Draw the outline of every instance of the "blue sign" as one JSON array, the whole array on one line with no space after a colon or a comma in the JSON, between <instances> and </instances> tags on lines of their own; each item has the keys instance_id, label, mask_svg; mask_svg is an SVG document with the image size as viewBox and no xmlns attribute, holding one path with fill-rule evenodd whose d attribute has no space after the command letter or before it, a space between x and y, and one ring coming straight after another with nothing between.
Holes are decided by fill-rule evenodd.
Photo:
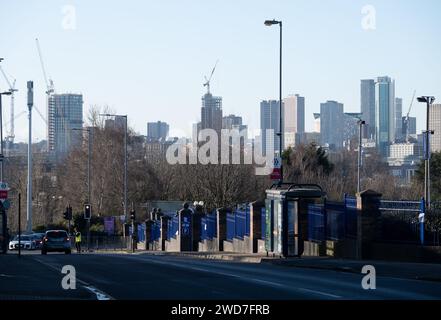
<instances>
[{"instance_id":1,"label":"blue sign","mask_svg":"<svg viewBox=\"0 0 441 320\"><path fill-rule=\"evenodd\" d=\"M10 208L11 204L9 199L7 199L3 201L3 206L5 210L8 210Z\"/></svg>"}]
</instances>

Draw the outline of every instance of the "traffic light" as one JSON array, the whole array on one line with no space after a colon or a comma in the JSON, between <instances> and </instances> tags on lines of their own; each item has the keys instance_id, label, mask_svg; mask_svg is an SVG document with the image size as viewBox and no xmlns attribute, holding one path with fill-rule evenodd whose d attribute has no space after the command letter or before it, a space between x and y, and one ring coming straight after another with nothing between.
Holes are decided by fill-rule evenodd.
<instances>
[{"instance_id":1,"label":"traffic light","mask_svg":"<svg viewBox=\"0 0 441 320\"><path fill-rule=\"evenodd\" d=\"M84 207L84 218L88 220L89 219L91 219L91 205L89 204L85 204Z\"/></svg>"},{"instance_id":2,"label":"traffic light","mask_svg":"<svg viewBox=\"0 0 441 320\"><path fill-rule=\"evenodd\" d=\"M135 210L131 210L130 214L130 218L133 222L135 220L136 216Z\"/></svg>"},{"instance_id":3,"label":"traffic light","mask_svg":"<svg viewBox=\"0 0 441 320\"><path fill-rule=\"evenodd\" d=\"M63 213L63 217L65 220L69 220L68 211L69 211L67 206L66 209Z\"/></svg>"}]
</instances>

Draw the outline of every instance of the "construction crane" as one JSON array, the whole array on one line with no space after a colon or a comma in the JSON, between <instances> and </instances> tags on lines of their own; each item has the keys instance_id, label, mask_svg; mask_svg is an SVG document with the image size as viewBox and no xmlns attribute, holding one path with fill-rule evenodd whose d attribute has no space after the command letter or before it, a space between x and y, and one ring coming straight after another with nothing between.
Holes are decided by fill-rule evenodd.
<instances>
[{"instance_id":1,"label":"construction crane","mask_svg":"<svg viewBox=\"0 0 441 320\"><path fill-rule=\"evenodd\" d=\"M416 90L414 90L413 94L408 111L404 120L403 126L404 124L405 128L404 127L406 142L409 142L409 117L413 104L416 94Z\"/></svg>"},{"instance_id":2,"label":"construction crane","mask_svg":"<svg viewBox=\"0 0 441 320\"><path fill-rule=\"evenodd\" d=\"M9 87L9 92L11 93L10 108L10 127L9 134L6 138L8 149L10 149L10 148L14 142L15 137L15 133L14 118L15 120L14 111L14 102L15 100L14 93L18 91L15 87L16 83L16 79L13 80L12 85L8 77L2 67L0 65L0 70Z\"/></svg>"},{"instance_id":3,"label":"construction crane","mask_svg":"<svg viewBox=\"0 0 441 320\"><path fill-rule=\"evenodd\" d=\"M40 62L42 69L45 82L47 90L46 93L48 96L53 93L55 92L53 80L49 78L49 80L46 73L46 71L43 58L42 56L38 38L36 38L36 44L39 56Z\"/></svg>"},{"instance_id":4,"label":"construction crane","mask_svg":"<svg viewBox=\"0 0 441 320\"><path fill-rule=\"evenodd\" d=\"M207 86L207 92L209 95L210 91L210 82L214 73L219 60L217 60L213 68L209 78L207 80L207 78L205 75L204 77L206 81L203 85L204 87Z\"/></svg>"}]
</instances>

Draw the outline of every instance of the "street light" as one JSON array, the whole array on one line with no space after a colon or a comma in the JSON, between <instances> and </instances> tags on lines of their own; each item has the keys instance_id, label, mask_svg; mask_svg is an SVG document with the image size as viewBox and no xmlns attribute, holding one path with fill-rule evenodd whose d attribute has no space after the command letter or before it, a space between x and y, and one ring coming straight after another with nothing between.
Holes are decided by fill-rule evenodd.
<instances>
[{"instance_id":1,"label":"street light","mask_svg":"<svg viewBox=\"0 0 441 320\"><path fill-rule=\"evenodd\" d=\"M88 134L88 151L87 170L87 184L88 188L87 199L87 204L91 205L91 152L91 132L92 132L90 127L89 127L85 129L83 128L74 128L70 130L74 131L78 131L87 132ZM87 249L89 252L90 244L90 219L87 219Z\"/></svg>"},{"instance_id":2,"label":"street light","mask_svg":"<svg viewBox=\"0 0 441 320\"><path fill-rule=\"evenodd\" d=\"M426 129L424 138L426 147L425 154L425 194L426 208L429 209L431 204L430 197L430 150L429 135L431 132L429 126L429 113L430 107L435 100L435 97L431 96L422 96L417 98L418 102L422 103L426 103L427 107L426 112Z\"/></svg>"},{"instance_id":3,"label":"street light","mask_svg":"<svg viewBox=\"0 0 441 320\"><path fill-rule=\"evenodd\" d=\"M128 167L127 160L127 138L128 132L127 115L106 114L100 114L100 116L107 117L120 117L125 118L125 122L124 143L124 213L126 223L128 221L127 202L127 165ZM125 233L125 227L124 229L124 235Z\"/></svg>"},{"instance_id":4,"label":"street light","mask_svg":"<svg viewBox=\"0 0 441 320\"><path fill-rule=\"evenodd\" d=\"M360 193L361 191L361 177L362 157L362 127L367 123L363 120L359 119L357 122L359 126L359 137L358 156L358 161L357 170L358 168L357 177L357 193Z\"/></svg>"},{"instance_id":5,"label":"street light","mask_svg":"<svg viewBox=\"0 0 441 320\"><path fill-rule=\"evenodd\" d=\"M3 128L2 109L2 96L5 95L11 95L12 93L11 91L8 91L4 92L0 92L0 138L1 140L0 145L1 143L0 152L0 181L3 181L4 168L3 163L4 159L3 140Z\"/></svg>"},{"instance_id":6,"label":"street light","mask_svg":"<svg viewBox=\"0 0 441 320\"><path fill-rule=\"evenodd\" d=\"M283 133L282 122L282 21L278 21L274 19L272 20L265 20L265 23L264 21L265 26L271 26L277 24L279 24L280 28L280 38L279 43L280 41L279 47L280 45L279 60L279 114L280 112L279 119L279 131L276 136L279 136L279 156L281 160L280 163L280 183L284 182L283 181L283 177L282 144Z\"/></svg>"}]
</instances>

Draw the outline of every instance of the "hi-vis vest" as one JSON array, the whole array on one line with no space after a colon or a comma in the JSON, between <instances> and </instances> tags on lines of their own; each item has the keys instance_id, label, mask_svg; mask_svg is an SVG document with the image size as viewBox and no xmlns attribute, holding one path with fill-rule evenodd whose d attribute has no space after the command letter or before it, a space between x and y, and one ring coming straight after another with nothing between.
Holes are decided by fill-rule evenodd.
<instances>
[{"instance_id":1,"label":"hi-vis vest","mask_svg":"<svg viewBox=\"0 0 441 320\"><path fill-rule=\"evenodd\" d=\"M75 242L81 242L81 233L79 232L77 232L75 236Z\"/></svg>"}]
</instances>

